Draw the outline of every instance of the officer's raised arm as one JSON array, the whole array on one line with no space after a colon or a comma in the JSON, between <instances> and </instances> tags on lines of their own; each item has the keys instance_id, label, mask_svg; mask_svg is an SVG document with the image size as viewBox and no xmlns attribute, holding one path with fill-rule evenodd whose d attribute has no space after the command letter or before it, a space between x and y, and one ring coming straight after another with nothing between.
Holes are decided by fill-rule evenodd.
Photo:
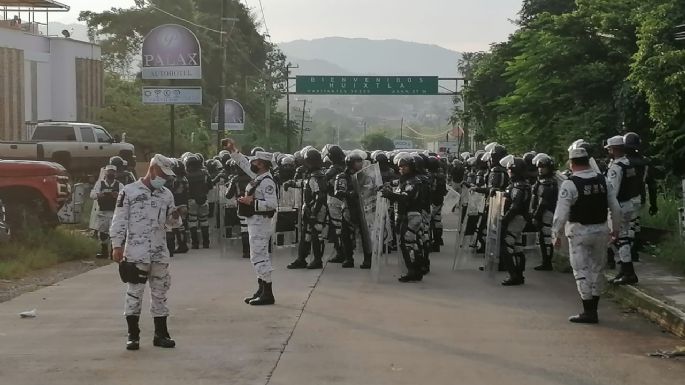
<instances>
[{"instance_id":1,"label":"officer's raised arm","mask_svg":"<svg viewBox=\"0 0 685 385\"><path fill-rule=\"evenodd\" d=\"M130 205L125 192L123 190L119 193L110 229L110 238L112 242L112 248L114 249L123 247L124 245L127 233L130 211L129 212Z\"/></svg>"}]
</instances>

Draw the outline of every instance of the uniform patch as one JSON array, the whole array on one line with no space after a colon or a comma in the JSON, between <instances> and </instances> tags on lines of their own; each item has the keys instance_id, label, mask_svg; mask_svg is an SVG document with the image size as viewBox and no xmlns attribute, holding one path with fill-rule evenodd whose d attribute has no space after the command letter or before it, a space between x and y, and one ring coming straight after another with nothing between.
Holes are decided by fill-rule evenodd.
<instances>
[{"instance_id":1,"label":"uniform patch","mask_svg":"<svg viewBox=\"0 0 685 385\"><path fill-rule=\"evenodd\" d=\"M265 191L267 194L271 194L274 193L274 186L270 185L268 186L266 186Z\"/></svg>"},{"instance_id":2,"label":"uniform patch","mask_svg":"<svg viewBox=\"0 0 685 385\"><path fill-rule=\"evenodd\" d=\"M568 198L569 194L568 190L564 189L562 189L560 195L561 198L563 199Z\"/></svg>"},{"instance_id":3,"label":"uniform patch","mask_svg":"<svg viewBox=\"0 0 685 385\"><path fill-rule=\"evenodd\" d=\"M609 177L612 178L616 178L617 174L618 173L614 170L609 170Z\"/></svg>"}]
</instances>

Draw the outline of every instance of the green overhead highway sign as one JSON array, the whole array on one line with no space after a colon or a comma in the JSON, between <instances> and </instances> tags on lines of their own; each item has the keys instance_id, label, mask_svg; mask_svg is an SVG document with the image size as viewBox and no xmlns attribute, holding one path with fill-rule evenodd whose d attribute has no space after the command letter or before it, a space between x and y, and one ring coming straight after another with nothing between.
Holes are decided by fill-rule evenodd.
<instances>
[{"instance_id":1,"label":"green overhead highway sign","mask_svg":"<svg viewBox=\"0 0 685 385\"><path fill-rule=\"evenodd\" d=\"M296 76L296 94L323 95L439 95L439 78L436 76Z\"/></svg>"}]
</instances>

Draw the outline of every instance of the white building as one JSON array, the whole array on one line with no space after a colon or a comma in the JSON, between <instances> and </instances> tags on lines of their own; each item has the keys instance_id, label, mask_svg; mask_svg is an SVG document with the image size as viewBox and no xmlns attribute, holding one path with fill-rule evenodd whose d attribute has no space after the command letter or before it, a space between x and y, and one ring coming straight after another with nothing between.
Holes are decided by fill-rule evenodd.
<instances>
[{"instance_id":1,"label":"white building","mask_svg":"<svg viewBox=\"0 0 685 385\"><path fill-rule=\"evenodd\" d=\"M97 45L46 33L45 23L36 22L36 15L43 14L47 23L49 12L69 10L69 7L51 0L0 0L0 140L25 140L31 125L41 121L92 121L98 108L103 103L103 69L101 59L101 48Z\"/></svg>"}]
</instances>

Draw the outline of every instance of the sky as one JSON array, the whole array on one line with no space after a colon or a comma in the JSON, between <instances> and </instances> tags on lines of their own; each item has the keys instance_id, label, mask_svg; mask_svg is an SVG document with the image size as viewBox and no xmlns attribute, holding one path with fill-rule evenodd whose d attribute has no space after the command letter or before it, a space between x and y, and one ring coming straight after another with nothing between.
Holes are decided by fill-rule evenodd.
<instances>
[{"instance_id":1,"label":"sky","mask_svg":"<svg viewBox=\"0 0 685 385\"><path fill-rule=\"evenodd\" d=\"M510 20L515 19L522 0L312 0L261 0L266 21L272 41L276 43L302 39L308 40L330 36L359 37L374 39L396 39L438 45L460 52L487 50L491 43L503 41L516 29ZM79 12L83 10L100 11L113 7L128 7L134 4L133 0L58 0L72 7L70 12L50 15L52 20L70 23L77 20ZM260 20L259 0L240 0L254 10Z\"/></svg>"}]
</instances>

